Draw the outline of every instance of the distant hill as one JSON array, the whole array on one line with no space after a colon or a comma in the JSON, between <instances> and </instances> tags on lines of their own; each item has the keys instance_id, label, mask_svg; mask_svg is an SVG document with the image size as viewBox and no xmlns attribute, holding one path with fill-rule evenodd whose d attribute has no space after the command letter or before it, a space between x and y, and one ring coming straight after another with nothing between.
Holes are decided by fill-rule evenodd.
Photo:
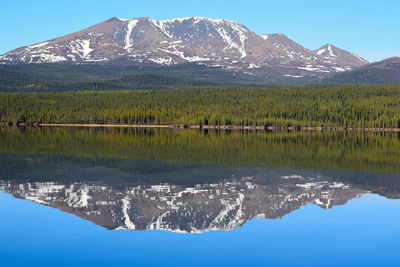
<instances>
[{"instance_id":1,"label":"distant hill","mask_svg":"<svg viewBox=\"0 0 400 267\"><path fill-rule=\"evenodd\" d=\"M129 74L151 74L179 78L188 79L209 80L221 82L252 82L261 81L262 78L240 73L230 72L219 67L209 67L201 65L191 64L185 64L170 66L151 66L127 65L95 64L0 64L0 79L11 78L37 79L41 80L62 81L92 81L122 76Z\"/></svg>"},{"instance_id":2,"label":"distant hill","mask_svg":"<svg viewBox=\"0 0 400 267\"><path fill-rule=\"evenodd\" d=\"M70 91L111 90L160 90L169 89L203 87L201 88L216 87L226 87L239 86L239 84L223 82L194 79L187 79L164 76L152 74L130 74L117 77L99 80L73 81L65 81L43 80L32 78L28 78L4 77L0 78L0 92L47 92Z\"/></svg>"},{"instance_id":3,"label":"distant hill","mask_svg":"<svg viewBox=\"0 0 400 267\"><path fill-rule=\"evenodd\" d=\"M361 67L354 70L344 72L336 74L331 77L321 80L321 83L326 84L400 84L400 57L393 57L388 59Z\"/></svg>"}]
</instances>

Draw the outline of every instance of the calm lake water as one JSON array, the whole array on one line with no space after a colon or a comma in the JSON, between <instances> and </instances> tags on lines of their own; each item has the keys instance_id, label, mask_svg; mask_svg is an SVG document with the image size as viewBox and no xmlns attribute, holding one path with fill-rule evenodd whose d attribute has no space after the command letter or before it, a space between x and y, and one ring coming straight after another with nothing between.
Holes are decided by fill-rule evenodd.
<instances>
[{"instance_id":1,"label":"calm lake water","mask_svg":"<svg viewBox=\"0 0 400 267\"><path fill-rule=\"evenodd\" d=\"M3 126L0 130L0 233L0 266L9 266L400 266L400 135L391 133L301 132L291 133L150 129L16 128Z\"/></svg>"}]
</instances>

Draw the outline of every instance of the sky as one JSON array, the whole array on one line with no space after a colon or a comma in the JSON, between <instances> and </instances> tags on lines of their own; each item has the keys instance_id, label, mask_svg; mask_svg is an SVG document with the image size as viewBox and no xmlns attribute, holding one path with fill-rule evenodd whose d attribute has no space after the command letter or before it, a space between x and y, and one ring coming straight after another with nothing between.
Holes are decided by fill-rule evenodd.
<instances>
[{"instance_id":1,"label":"sky","mask_svg":"<svg viewBox=\"0 0 400 267\"><path fill-rule=\"evenodd\" d=\"M0 7L1 12L0 21L0 36L2 36L0 44L0 55L21 46L29 45L65 35L93 25L115 16L123 18L149 17L160 20L181 17L199 16L203 17L231 19L244 25L251 30L259 34L272 33L283 33L293 40L310 49L314 50L328 43L332 44L361 56L370 61L377 61L394 56L400 56L400 1L396 0L337 0L333 1L323 0L318 1L312 0L291 1L287 0L249 0L245 1L225 0L204 0L198 1L186 0L58 0L0 0Z\"/></svg>"}]
</instances>

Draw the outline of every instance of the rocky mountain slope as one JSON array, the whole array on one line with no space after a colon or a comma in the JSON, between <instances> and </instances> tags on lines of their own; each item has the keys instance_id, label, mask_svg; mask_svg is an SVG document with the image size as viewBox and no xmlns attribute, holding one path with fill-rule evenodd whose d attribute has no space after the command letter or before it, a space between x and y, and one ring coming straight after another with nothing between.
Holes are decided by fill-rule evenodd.
<instances>
[{"instance_id":1,"label":"rocky mountain slope","mask_svg":"<svg viewBox=\"0 0 400 267\"><path fill-rule=\"evenodd\" d=\"M346 68L336 68L337 72L342 72L347 70L351 70L354 67L367 64L369 62L360 57L344 50L334 46L330 44L327 44L320 48L321 49L314 50L314 52L323 58L325 63L337 65L349 66Z\"/></svg>"},{"instance_id":2,"label":"rocky mountain slope","mask_svg":"<svg viewBox=\"0 0 400 267\"><path fill-rule=\"evenodd\" d=\"M297 79L305 79L325 77L330 74L348 70L367 64L366 60L331 45L327 45L315 51L309 50L291 40L282 34L271 34L259 35L248 29L243 25L230 20L198 17L180 18L169 20L159 21L149 18L123 19L115 17L85 29L62 37L50 40L37 44L19 48L0 56L0 63L6 64L15 63L52 63L133 64L147 66L169 66L181 64L198 64L227 70L252 76L258 76L270 80L283 81Z\"/></svg>"}]
</instances>

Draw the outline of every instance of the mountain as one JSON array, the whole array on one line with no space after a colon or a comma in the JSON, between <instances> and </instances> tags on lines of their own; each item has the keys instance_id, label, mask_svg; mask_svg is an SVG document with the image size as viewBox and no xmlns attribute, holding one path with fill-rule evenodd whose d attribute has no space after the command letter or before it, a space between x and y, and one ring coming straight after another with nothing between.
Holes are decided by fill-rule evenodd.
<instances>
[{"instance_id":1,"label":"mountain","mask_svg":"<svg viewBox=\"0 0 400 267\"><path fill-rule=\"evenodd\" d=\"M333 75L334 76L322 80L323 83L332 84L400 84L400 57L393 57L382 61L369 64L365 66L360 67L353 70Z\"/></svg>"},{"instance_id":2,"label":"mountain","mask_svg":"<svg viewBox=\"0 0 400 267\"><path fill-rule=\"evenodd\" d=\"M333 73L349 70L369 63L363 59L348 52L329 45L316 51L309 50L291 40L283 34L272 34L258 35L239 23L225 19L212 19L200 17L180 18L160 21L148 18L123 19L115 17L80 31L40 43L19 48L0 56L0 64L29 63L130 64L145 66L171 66L183 64L197 64L262 78L274 82L282 82L300 79L313 79L323 77Z\"/></svg>"},{"instance_id":3,"label":"mountain","mask_svg":"<svg viewBox=\"0 0 400 267\"><path fill-rule=\"evenodd\" d=\"M239 163L234 163L224 156L224 164L217 164L218 160L207 160L198 153L189 153L197 156L194 161L178 148L187 146L174 142L183 133L175 133L172 138L165 136L160 142L156 141L157 132L145 130L147 138L140 137L140 132L135 132L126 139L123 135L124 130L118 131L115 139L129 150L138 151L139 155L121 153L121 146L115 145L107 129L97 131L76 129L78 135L66 135L64 130L55 136L58 129L45 128L33 129L11 129L5 133L0 131L0 135L7 145L0 146L0 190L15 197L32 201L70 213L109 229L131 229L142 230L159 229L177 232L196 233L214 230L232 230L255 218L278 219L308 204L314 204L324 209L329 209L347 202L364 194L370 193L393 199L400 199L400 174L385 167L390 166L376 149L371 150L376 154L382 171L340 171L330 163L328 171L323 163L314 168L295 159L308 157L304 149L289 149L272 145L267 146L274 151L290 151L292 161L300 162L301 168L275 167L269 160L247 165L243 155ZM210 139L191 143L200 143L203 151L206 143L213 148L217 143L228 144L229 133L219 142L214 142ZM85 146L90 147L90 151L80 150L86 156L71 156L71 152ZM372 166L377 166L375 161L362 157L352 163L359 162ZM288 143L288 147L294 148L287 134L281 137L279 143ZM177 159L168 147L169 145L177 149L182 160ZM349 154L339 147L333 153L340 155ZM323 147L338 147L331 143L323 142ZM345 143L350 146L365 137ZM42 142L41 138L51 145L50 151ZM210 136L211 132L201 132L201 136ZM87 138L96 138L96 145ZM234 150L227 148L227 154L231 154ZM375 146L383 146L376 139ZM297 138L297 145L304 142ZM335 135L334 140L343 140ZM73 142L62 143L66 140L73 140ZM108 152L103 154L99 147ZM234 137L236 143L243 143ZM161 149L154 153L154 147ZM141 144L146 149L142 149L137 144ZM393 143L386 140L387 146ZM167 160L158 160L162 156ZM215 154L210 150L208 155ZM160 151L166 152L164 157ZM330 138L323 136L325 141ZM394 160L391 165L397 165ZM82 142L76 141L83 138Z\"/></svg>"}]
</instances>

